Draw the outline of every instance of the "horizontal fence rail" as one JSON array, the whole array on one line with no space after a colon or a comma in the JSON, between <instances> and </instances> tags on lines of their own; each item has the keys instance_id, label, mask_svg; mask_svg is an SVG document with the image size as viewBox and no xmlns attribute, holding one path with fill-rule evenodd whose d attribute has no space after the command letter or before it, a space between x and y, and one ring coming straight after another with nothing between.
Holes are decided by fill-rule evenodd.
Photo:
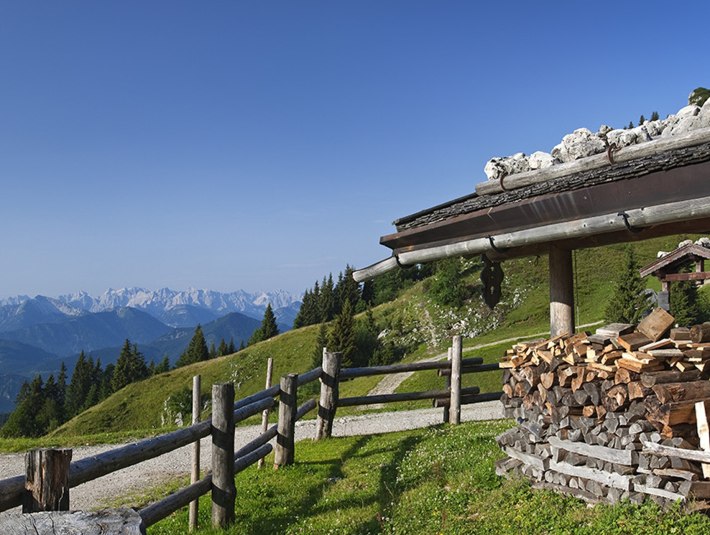
<instances>
[{"instance_id":1,"label":"horizontal fence rail","mask_svg":"<svg viewBox=\"0 0 710 535\"><path fill-rule=\"evenodd\" d=\"M447 361L426 361L424 362L419 362L368 367L352 368L345 368L340 371L340 379L346 379L377 375L411 372L430 370L451 369L451 362ZM479 365L483 363L483 359L478 357L463 360L461 365L468 366Z\"/></svg>"},{"instance_id":2,"label":"horizontal fence rail","mask_svg":"<svg viewBox=\"0 0 710 535\"><path fill-rule=\"evenodd\" d=\"M338 406L351 406L373 404L409 401L445 398L450 396L450 390L430 390L432 391L410 392L375 395L361 396L342 398L338 401ZM480 390L477 386L462 388L461 394L478 394Z\"/></svg>"}]
</instances>

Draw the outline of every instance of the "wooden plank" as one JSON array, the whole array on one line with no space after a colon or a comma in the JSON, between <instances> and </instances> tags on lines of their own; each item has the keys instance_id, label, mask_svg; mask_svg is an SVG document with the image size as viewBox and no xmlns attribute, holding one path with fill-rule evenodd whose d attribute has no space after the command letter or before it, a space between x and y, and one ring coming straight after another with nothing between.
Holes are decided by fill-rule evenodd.
<instances>
[{"instance_id":1,"label":"wooden plank","mask_svg":"<svg viewBox=\"0 0 710 535\"><path fill-rule=\"evenodd\" d=\"M549 469L572 476L579 477L596 481L606 486L628 491L632 489L632 477L597 469L591 468L584 466L575 466L565 462L556 462L550 459L549 464Z\"/></svg>"},{"instance_id":2,"label":"wooden plank","mask_svg":"<svg viewBox=\"0 0 710 535\"><path fill-rule=\"evenodd\" d=\"M686 498L684 495L663 489L656 488L651 486L647 486L639 483L635 483L633 489L634 491L641 492L645 494L657 496L667 499L677 501L685 502Z\"/></svg>"},{"instance_id":3,"label":"wooden plank","mask_svg":"<svg viewBox=\"0 0 710 535\"><path fill-rule=\"evenodd\" d=\"M670 339L674 341L690 341L690 329L686 327L677 327L671 329L670 334Z\"/></svg>"},{"instance_id":4,"label":"wooden plank","mask_svg":"<svg viewBox=\"0 0 710 535\"><path fill-rule=\"evenodd\" d=\"M634 324L620 323L612 323L596 330L596 334L602 336L606 338L616 338L622 335L628 334L634 331Z\"/></svg>"},{"instance_id":5,"label":"wooden plank","mask_svg":"<svg viewBox=\"0 0 710 535\"><path fill-rule=\"evenodd\" d=\"M77 511L69 512L42 512L30 514L11 512L0 515L0 533L7 534L72 534L93 535L145 535L145 531L141 527L141 517L133 509L125 508L92 512Z\"/></svg>"},{"instance_id":6,"label":"wooden plank","mask_svg":"<svg viewBox=\"0 0 710 535\"><path fill-rule=\"evenodd\" d=\"M642 441L643 448L642 453L663 456L669 456L704 463L710 463L710 452L667 446L648 441Z\"/></svg>"},{"instance_id":7,"label":"wooden plank","mask_svg":"<svg viewBox=\"0 0 710 535\"><path fill-rule=\"evenodd\" d=\"M516 449L507 446L503 449L508 456L521 461L525 464L542 471L547 470L549 461L548 459L541 459L540 457L522 452Z\"/></svg>"},{"instance_id":8,"label":"wooden plank","mask_svg":"<svg viewBox=\"0 0 710 535\"><path fill-rule=\"evenodd\" d=\"M622 347L628 351L634 351L643 346L651 342L652 340L642 333L636 332L631 333L619 336L616 340Z\"/></svg>"},{"instance_id":9,"label":"wooden plank","mask_svg":"<svg viewBox=\"0 0 710 535\"><path fill-rule=\"evenodd\" d=\"M554 448L561 449L608 462L629 466L633 465L635 461L632 450L619 450L599 445L593 445L582 442L576 442L565 440L552 436L547 440Z\"/></svg>"},{"instance_id":10,"label":"wooden plank","mask_svg":"<svg viewBox=\"0 0 710 535\"><path fill-rule=\"evenodd\" d=\"M670 329L675 324L675 318L662 308L658 307L647 316L640 321L638 325L637 330L652 341L655 342L662 338Z\"/></svg>"},{"instance_id":11,"label":"wooden plank","mask_svg":"<svg viewBox=\"0 0 710 535\"><path fill-rule=\"evenodd\" d=\"M670 347L675 348L674 342L669 338L665 338L655 341L640 347L638 350L641 352L646 352L650 350L665 348Z\"/></svg>"},{"instance_id":12,"label":"wooden plank","mask_svg":"<svg viewBox=\"0 0 710 535\"><path fill-rule=\"evenodd\" d=\"M268 356L267 362L265 384L265 389L269 389L272 385L273 367L273 358ZM262 434L266 432L268 428L268 424L270 409L265 409L262 413L262 420L261 424L262 428ZM259 460L257 465L260 470L263 466L264 462L263 458Z\"/></svg>"},{"instance_id":13,"label":"wooden plank","mask_svg":"<svg viewBox=\"0 0 710 535\"><path fill-rule=\"evenodd\" d=\"M695 404L696 424L699 438L700 446L705 452L710 452L710 432L704 402L698 402ZM702 463L703 476L706 478L710 477L710 463Z\"/></svg>"}]
</instances>

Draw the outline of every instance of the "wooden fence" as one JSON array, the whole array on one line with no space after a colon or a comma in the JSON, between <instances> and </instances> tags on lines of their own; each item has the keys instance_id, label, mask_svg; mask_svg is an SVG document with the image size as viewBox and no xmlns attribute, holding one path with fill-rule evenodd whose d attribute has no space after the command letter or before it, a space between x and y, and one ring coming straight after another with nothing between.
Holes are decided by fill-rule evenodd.
<instances>
[{"instance_id":1,"label":"wooden fence","mask_svg":"<svg viewBox=\"0 0 710 535\"><path fill-rule=\"evenodd\" d=\"M450 360L340 369L341 354L324 351L322 366L301 374L285 374L279 383L235 402L233 383L217 384L212 386L212 418L182 429L69 463L72 450L34 450L27 453L27 475L0 480L0 512L23 504L23 512L67 510L69 506L69 488L194 443L209 435L213 438L211 468L202 479L196 480L194 465L192 483L167 497L138 510L143 530L178 510L190 505L190 528L196 527L196 499L210 491L212 498L212 524L216 527L224 527L233 521L235 498L234 476L274 451L274 468L292 464L295 458L295 423L317 407L316 440L332 436L334 418L338 407L430 399L435 407L444 407L445 421L455 424L460 423L460 405L499 399L502 392L481 394L478 387L461 388L461 375L499 369L498 364L483 364L481 358L462 359L461 337L454 337ZM339 382L360 377L418 371L438 369L439 375L447 378L447 389L439 390L339 398ZM278 397L278 422L265 430L256 438L236 451L234 447L235 424L273 407ZM298 388L317 380L321 383L319 402L311 398L297 407ZM31 472L48 468L56 477L33 478ZM199 391L199 379L192 384ZM275 447L270 443L276 437Z\"/></svg>"}]
</instances>

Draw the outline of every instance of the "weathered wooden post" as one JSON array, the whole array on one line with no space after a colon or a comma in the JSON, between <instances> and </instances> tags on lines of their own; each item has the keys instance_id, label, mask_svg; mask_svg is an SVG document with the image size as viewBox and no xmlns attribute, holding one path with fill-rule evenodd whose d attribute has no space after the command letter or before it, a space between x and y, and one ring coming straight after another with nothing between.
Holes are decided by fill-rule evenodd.
<instances>
[{"instance_id":1,"label":"weathered wooden post","mask_svg":"<svg viewBox=\"0 0 710 535\"><path fill-rule=\"evenodd\" d=\"M572 254L570 250L550 245L549 254L550 310L550 329L552 337L562 334L573 334L575 329L574 306L574 284Z\"/></svg>"},{"instance_id":2,"label":"weathered wooden post","mask_svg":"<svg viewBox=\"0 0 710 535\"><path fill-rule=\"evenodd\" d=\"M459 335L453 337L452 351L451 370L450 402L449 417L449 423L456 425L460 424L460 408L461 386L461 372L462 350L462 337Z\"/></svg>"},{"instance_id":3,"label":"weathered wooden post","mask_svg":"<svg viewBox=\"0 0 710 535\"><path fill-rule=\"evenodd\" d=\"M213 527L222 528L231 523L234 518L236 491L234 480L234 385L230 383L212 385L212 523Z\"/></svg>"},{"instance_id":4,"label":"weathered wooden post","mask_svg":"<svg viewBox=\"0 0 710 535\"><path fill-rule=\"evenodd\" d=\"M331 353L324 348L323 352L321 382L321 386L317 417L315 439L318 440L332 436L333 425L339 397L339 377L342 358L342 354L338 352Z\"/></svg>"},{"instance_id":5,"label":"weathered wooden post","mask_svg":"<svg viewBox=\"0 0 710 535\"><path fill-rule=\"evenodd\" d=\"M450 417L450 412L449 405L445 405L443 409L443 422L448 424ZM446 389L451 391L451 374L447 374L445 379ZM449 347L447 351L447 359L450 363L452 360L452 356L453 348Z\"/></svg>"},{"instance_id":6,"label":"weathered wooden post","mask_svg":"<svg viewBox=\"0 0 710 535\"><path fill-rule=\"evenodd\" d=\"M26 453L25 457L26 469L25 492L23 496L22 513L28 513L47 511L69 511L69 468L72 456L72 449L35 449Z\"/></svg>"},{"instance_id":7,"label":"weathered wooden post","mask_svg":"<svg viewBox=\"0 0 710 535\"><path fill-rule=\"evenodd\" d=\"M201 409L201 375L193 376L192 405L192 426L199 422ZM200 478L200 440L193 442L192 450L191 483L196 483ZM193 531L197 529L198 514L199 504L199 500L195 500L190 503L189 510L189 530Z\"/></svg>"},{"instance_id":8,"label":"weathered wooden post","mask_svg":"<svg viewBox=\"0 0 710 535\"><path fill-rule=\"evenodd\" d=\"M274 469L294 463L295 426L297 407L297 388L298 374L288 374L281 377L277 441L274 456Z\"/></svg>"},{"instance_id":9,"label":"weathered wooden post","mask_svg":"<svg viewBox=\"0 0 710 535\"><path fill-rule=\"evenodd\" d=\"M265 385L265 389L269 389L271 386L273 370L273 360L270 356L267 361L267 365ZM262 414L262 433L267 431L270 409L265 409ZM258 468L261 469L264 463L264 458L260 458L258 462Z\"/></svg>"}]
</instances>

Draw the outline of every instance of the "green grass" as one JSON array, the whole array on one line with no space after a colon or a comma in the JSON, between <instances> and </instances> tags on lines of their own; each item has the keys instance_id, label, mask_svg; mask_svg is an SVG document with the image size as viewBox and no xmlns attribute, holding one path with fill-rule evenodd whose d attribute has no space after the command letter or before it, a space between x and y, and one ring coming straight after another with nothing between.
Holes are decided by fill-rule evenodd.
<instances>
[{"instance_id":1,"label":"green grass","mask_svg":"<svg viewBox=\"0 0 710 535\"><path fill-rule=\"evenodd\" d=\"M470 423L455 427L445 426L400 433L332 439L317 443L307 441L296 444L296 465L276 471L251 467L237 476L236 521L226 532L209 529L210 504L208 495L200 501L200 534L366 534L370 533L407 534L644 534L698 534L710 532L710 520L704 515L683 513L678 507L664 513L652 502L638 506L626 502L616 506L600 505L590 508L578 500L545 491L533 491L525 481L504 481L494 474L494 462L503 455L493 438L511 425L510 421ZM187 533L187 513L183 509L149 529L150 535ZM149 500L161 493L151 493Z\"/></svg>"}]
</instances>

